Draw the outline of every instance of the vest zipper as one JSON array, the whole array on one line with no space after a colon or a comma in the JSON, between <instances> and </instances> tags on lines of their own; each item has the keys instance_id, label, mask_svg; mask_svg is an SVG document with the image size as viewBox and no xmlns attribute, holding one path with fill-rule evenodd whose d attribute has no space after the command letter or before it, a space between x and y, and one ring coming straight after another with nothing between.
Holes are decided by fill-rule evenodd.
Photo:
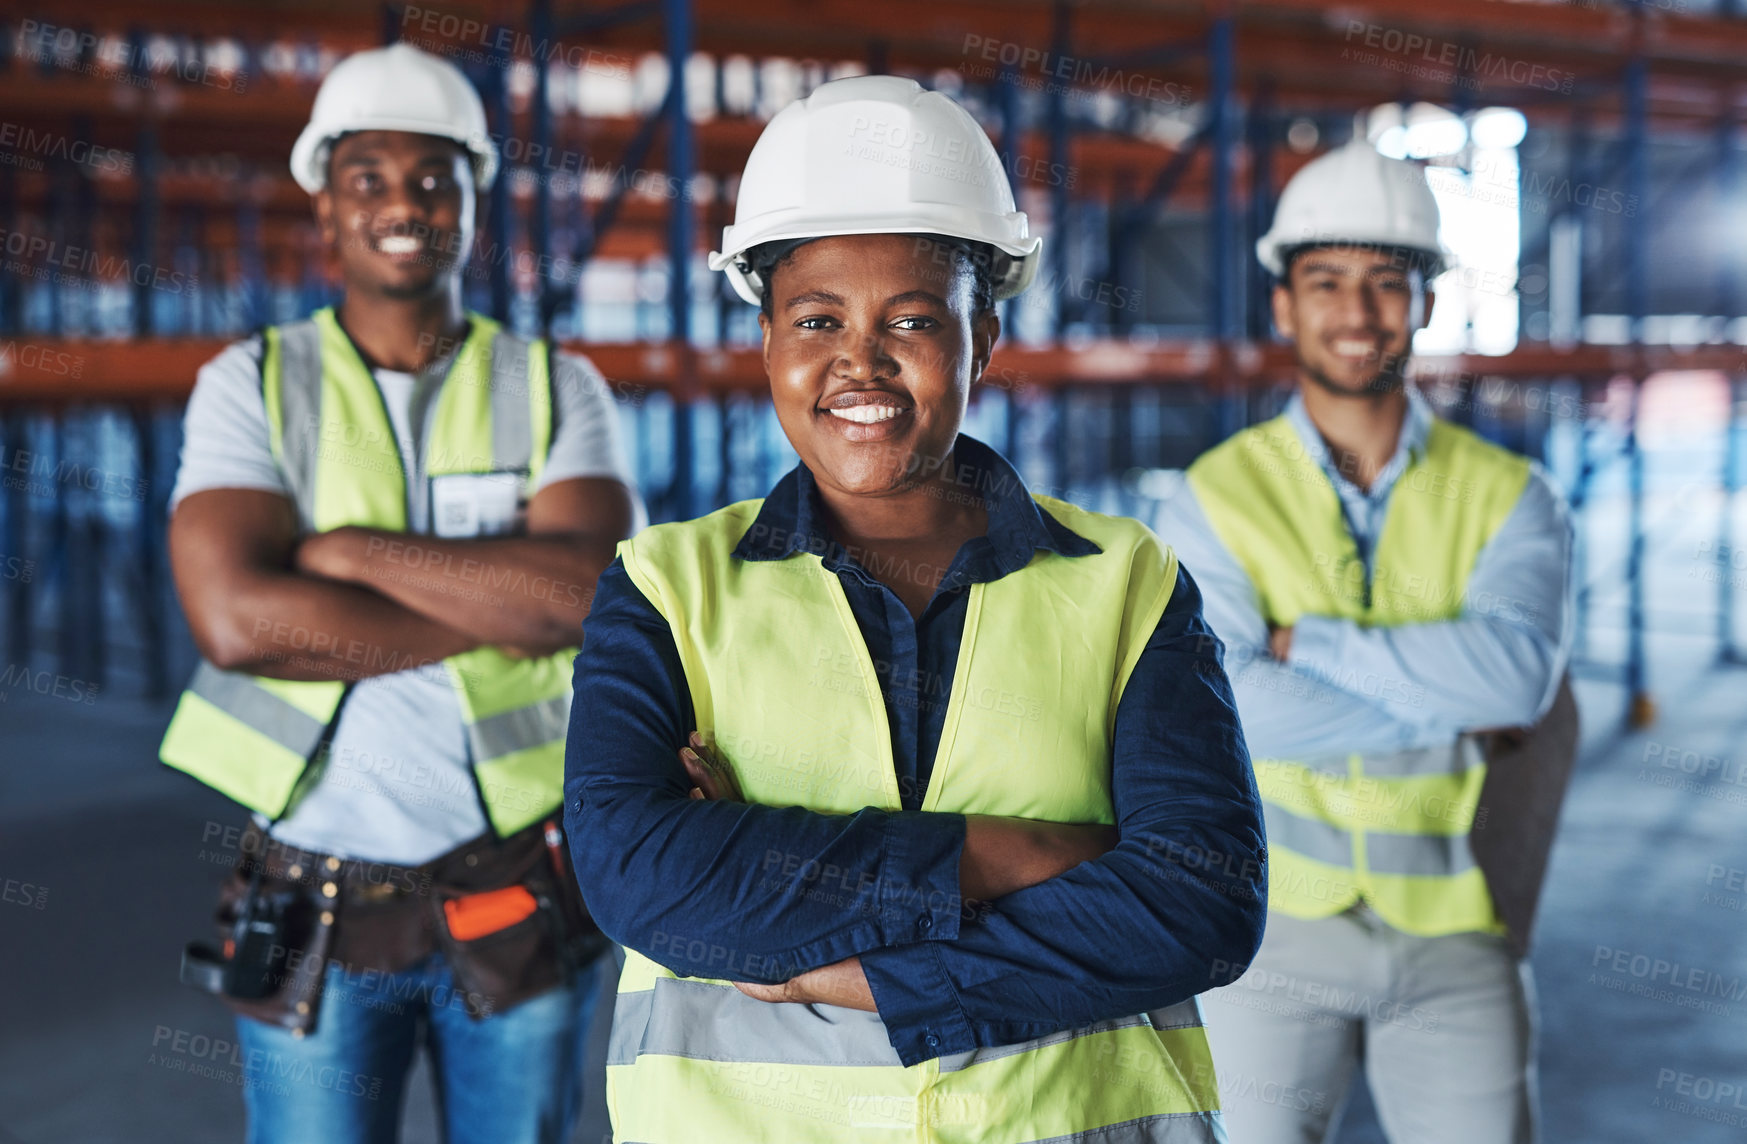
<instances>
[{"instance_id":1,"label":"vest zipper","mask_svg":"<svg viewBox=\"0 0 1747 1144\"><path fill-rule=\"evenodd\" d=\"M336 704L334 711L315 746L306 758L291 792L295 795L306 780L315 761L328 748L335 733L347 701L357 681L346 681ZM285 808L278 814L271 817L270 825L277 825L291 809L296 800L288 800Z\"/></svg>"},{"instance_id":2,"label":"vest zipper","mask_svg":"<svg viewBox=\"0 0 1747 1144\"><path fill-rule=\"evenodd\" d=\"M408 427L414 434L416 451L413 457L413 472L407 472L406 458L393 422L386 405L386 401L371 369L342 325L339 324L336 309L335 320L372 382L372 388L376 396L403 472L403 518L406 527L402 531L410 531L410 490L415 477L423 478L423 447L425 443L418 435L429 418L419 418L420 424L414 424L413 398L417 396L419 376L415 371L413 391L409 396L408 413ZM503 839L495 826L478 777L470 736L467 740L467 773L474 791L476 802L489 831L494 839ZM479 326L468 319L468 330L461 343L455 350L450 363L430 400L440 401L441 389L454 365L466 352L472 339L480 332ZM445 660L443 666L453 685L457 682ZM331 726L323 742L331 735ZM466 730L464 714L464 736Z\"/></svg>"}]
</instances>

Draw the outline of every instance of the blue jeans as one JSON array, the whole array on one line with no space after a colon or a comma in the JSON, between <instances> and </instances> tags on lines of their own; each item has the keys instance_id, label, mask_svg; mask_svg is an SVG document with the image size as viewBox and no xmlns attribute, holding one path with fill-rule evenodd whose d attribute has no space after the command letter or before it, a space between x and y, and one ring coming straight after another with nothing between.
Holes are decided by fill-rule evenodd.
<instances>
[{"instance_id":1,"label":"blue jeans","mask_svg":"<svg viewBox=\"0 0 1747 1144\"><path fill-rule=\"evenodd\" d=\"M286 1029L240 1017L238 1042L244 1065L249 1144L395 1144L405 1084L422 1034L429 1047L446 1144L565 1144L581 1110L584 1049L604 957L573 975L569 983L479 1021L467 1016L448 965L438 953L400 973L388 974L329 965L315 1032L299 1039Z\"/></svg>"}]
</instances>

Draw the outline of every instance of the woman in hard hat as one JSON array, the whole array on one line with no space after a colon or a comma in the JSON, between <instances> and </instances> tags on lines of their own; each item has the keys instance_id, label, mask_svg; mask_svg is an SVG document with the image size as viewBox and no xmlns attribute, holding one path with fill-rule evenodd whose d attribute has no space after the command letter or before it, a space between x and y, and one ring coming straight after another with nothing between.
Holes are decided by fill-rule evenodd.
<instances>
[{"instance_id":1,"label":"woman in hard hat","mask_svg":"<svg viewBox=\"0 0 1747 1144\"><path fill-rule=\"evenodd\" d=\"M583 891L604 930L627 948L609 1057L609 1103L618 1140L728 1144L815 1140L1221 1140L1214 1079L1194 995L1237 976L1260 940L1264 877L1259 807L1230 695L1193 583L1145 526L1032 495L1006 459L958 430L1000 331L994 301L1018 294L1033 275L1039 249L986 136L959 105L904 78L862 77L826 84L772 120L747 161L733 224L712 262L759 311L774 408L801 461L765 498L641 533L602 577L578 661L566 780L568 834Z\"/></svg>"}]
</instances>

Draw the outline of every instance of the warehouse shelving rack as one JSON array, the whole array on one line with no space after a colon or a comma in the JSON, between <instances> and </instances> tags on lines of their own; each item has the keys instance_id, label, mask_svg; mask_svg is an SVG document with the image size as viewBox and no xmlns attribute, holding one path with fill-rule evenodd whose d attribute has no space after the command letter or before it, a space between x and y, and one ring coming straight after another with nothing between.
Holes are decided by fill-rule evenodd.
<instances>
[{"instance_id":1,"label":"warehouse shelving rack","mask_svg":"<svg viewBox=\"0 0 1747 1144\"><path fill-rule=\"evenodd\" d=\"M49 497L17 485L3 490L5 555L41 552L41 575L4 583L10 661L28 661L43 604L53 600L61 670L101 681L114 594L102 554L124 553L121 594L141 623L148 689L169 688L172 617L161 541L179 404L200 364L243 329L321 303L329 292L304 200L283 167L326 60L399 37L450 53L479 83L497 134L517 146L484 208L485 259L474 304L532 330L565 332L590 264L609 259L665 270L664 301L638 322L667 336L581 346L638 406L654 516L690 515L728 497L749 454L760 472L773 460L754 405L765 379L720 282L699 288L698 257L731 213L732 181L761 123L727 98L724 66L698 91L692 60L795 60L806 85L847 64L949 84L977 106L1015 180L1052 235L1046 278L1133 284L1141 239L1165 208L1201 215L1202 322L1163 336L1063 295L1041 336L1004 345L982 401L1000 445L1063 492L1076 486L1074 424L1110 427L1101 478L1184 459L1275 405L1293 363L1267 336L1265 288L1249 254L1284 180L1311 156L1286 144L1288 123L1305 119L1336 135L1360 108L1425 100L1460 110L1507 104L1577 141L1592 180L1620 176L1647 209L1623 245L1630 345L1525 345L1505 356L1458 355L1420 363L1466 415L1535 453L1546 428L1531 411L1492 408L1475 397L1483 378L1552 379L1592 402L1614 378L1629 378L1632 396L1615 435L1583 415L1570 491L1579 508L1600 472L1623 465L1629 492L1625 682L1640 722L1649 720L1644 582L1646 472L1636 424L1642 382L1658 370L1716 370L1732 380L1721 489L1732 505L1740 477L1741 347L1720 344L1678 349L1647 344L1651 130L1713 139L1717 178L1734 187L1747 25L1725 17L1675 15L1648 3L1577 5L1359 0L1336 11L1304 0L1176 4L1130 0L816 0L638 0L620 5L481 1L368 8L333 0L235 7L212 0L96 0L63 32L48 11L14 22L0 76L0 103L37 144L0 171L0 211L26 247L0 270L0 329L12 344L0 381L5 450L62 466ZM549 96L583 63L640 76L665 60L665 89L629 114L589 115ZM63 474L113 466L90 453L107 442L141 496L128 511ZM1719 577L1719 659L1741 662L1727 564ZM75 336L74 302L126 313L114 337ZM42 289L41 273L64 274L68 247L95 253L72 267L81 289ZM606 185L592 194L536 157L554 155ZM1738 317L1739 289L1723 282L1715 313ZM161 273L219 286L171 293ZM1734 542L1725 508L1716 547L1725 562ZM46 27L73 52L36 52ZM514 255L536 254L532 285ZM1383 63L1354 63L1378 41ZM1565 90L1544 90L1551 72L1570 79ZM29 244L59 242L60 261ZM650 183L686 194L640 195ZM1114 507L1140 503L1119 489Z\"/></svg>"}]
</instances>

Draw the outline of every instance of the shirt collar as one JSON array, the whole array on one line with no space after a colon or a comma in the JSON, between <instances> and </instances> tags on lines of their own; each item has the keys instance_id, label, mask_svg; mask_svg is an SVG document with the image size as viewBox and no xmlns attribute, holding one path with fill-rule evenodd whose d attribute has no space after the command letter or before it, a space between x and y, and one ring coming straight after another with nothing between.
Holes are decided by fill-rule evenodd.
<instances>
[{"instance_id":1,"label":"shirt collar","mask_svg":"<svg viewBox=\"0 0 1747 1144\"><path fill-rule=\"evenodd\" d=\"M964 583L989 582L1026 567L1038 549L1072 557L1096 554L1102 551L1095 543L1076 533L1042 510L1013 466L992 447L961 433L950 458L953 486L963 489L966 497L982 496L988 512L988 533L967 543L964 560L955 560L951 575ZM783 477L767 496L753 524L743 536L732 555L748 561L782 560L802 551L818 555L830 570L859 565L854 554L827 537L815 478L803 462Z\"/></svg>"},{"instance_id":2,"label":"shirt collar","mask_svg":"<svg viewBox=\"0 0 1747 1144\"><path fill-rule=\"evenodd\" d=\"M1403 387L1407 403L1402 427L1394 453L1372 482L1368 491L1360 494L1374 498L1386 493L1408 465L1422 458L1434 418L1430 404L1413 384ZM1359 493L1358 486L1335 466L1325 442L1305 408L1301 393L1294 392L1283 413L1299 437L1306 451L1336 486Z\"/></svg>"}]
</instances>

